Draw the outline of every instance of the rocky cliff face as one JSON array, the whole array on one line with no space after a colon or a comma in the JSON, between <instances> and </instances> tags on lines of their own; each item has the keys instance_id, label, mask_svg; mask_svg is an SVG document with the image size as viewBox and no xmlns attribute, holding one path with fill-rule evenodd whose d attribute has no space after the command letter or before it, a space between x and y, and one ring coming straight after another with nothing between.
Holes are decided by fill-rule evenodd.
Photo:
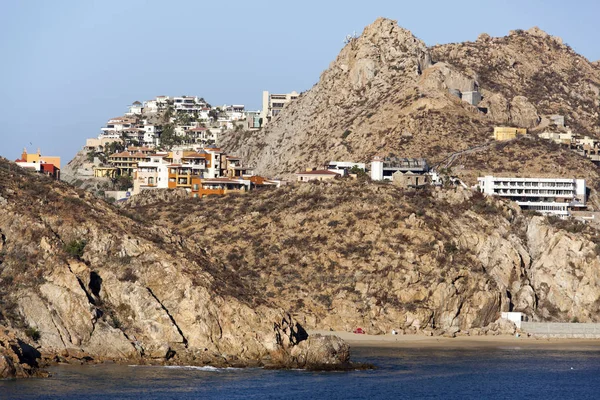
<instances>
[{"instance_id":1,"label":"rocky cliff face","mask_svg":"<svg viewBox=\"0 0 600 400\"><path fill-rule=\"evenodd\" d=\"M16 331L20 338L35 346L44 360L127 360L135 362L183 363L221 365L249 365L270 364L273 356L281 352L312 352L309 341L295 350L277 339L274 323L286 319L289 325L296 325L283 311L256 293L226 267L210 257L198 246L186 245L187 240L165 228L155 227L134 215L120 213L112 206L96 199L92 195L26 172L13 164L0 159L0 316L0 323ZM336 358L327 356L327 363Z\"/></svg>"},{"instance_id":2,"label":"rocky cliff face","mask_svg":"<svg viewBox=\"0 0 600 400\"><path fill-rule=\"evenodd\" d=\"M222 140L228 151L244 156L262 174L287 176L304 168L318 166L331 160L369 161L376 154L393 154L410 157L427 157L432 164L444 159L451 154L490 141L493 125L508 124L541 130L550 125L548 114L564 114L568 125L581 133L590 134L599 133L598 107L600 88L600 75L597 68L556 39L536 29L525 32L517 31L504 38L493 38L483 34L476 42L444 45L427 48L425 44L391 20L378 19L359 36L344 47L337 58L322 75L318 83L292 103L264 129L255 133L230 134ZM470 91L479 87L485 97L481 106L488 109L485 113L449 94L450 90Z\"/></svg>"},{"instance_id":3,"label":"rocky cliff face","mask_svg":"<svg viewBox=\"0 0 600 400\"><path fill-rule=\"evenodd\" d=\"M511 31L508 36L493 39L488 35L482 35L474 42L470 42L437 46L431 49L434 59L448 63L467 75L477 79L483 89L485 99L481 105L489 108L493 119L499 122L507 121L516 125L532 129L540 124L545 125L544 117L553 114L560 114L565 116L567 124L576 131L586 134L599 134L600 130L598 109L600 105L600 74L586 58L577 54L559 38L550 35L536 27L525 31L519 30Z\"/></svg>"},{"instance_id":4,"label":"rocky cliff face","mask_svg":"<svg viewBox=\"0 0 600 400\"><path fill-rule=\"evenodd\" d=\"M137 213L154 216L161 225L173 228L224 261L257 291L264 293L282 308L292 310L305 327L315 329L351 330L360 325L371 333L388 332L392 329L414 332L432 331L437 334L463 332L474 334L497 331L500 311L521 311L538 321L598 321L600 308L599 251L600 235L582 224L555 221L533 214L523 214L517 206L459 189L412 192L403 191L392 186L361 182L335 182L326 184L302 184L247 196L230 196L226 199L185 200L173 203L158 203L135 208ZM189 211L185 216L178 216L177 211L183 208Z\"/></svg>"}]
</instances>

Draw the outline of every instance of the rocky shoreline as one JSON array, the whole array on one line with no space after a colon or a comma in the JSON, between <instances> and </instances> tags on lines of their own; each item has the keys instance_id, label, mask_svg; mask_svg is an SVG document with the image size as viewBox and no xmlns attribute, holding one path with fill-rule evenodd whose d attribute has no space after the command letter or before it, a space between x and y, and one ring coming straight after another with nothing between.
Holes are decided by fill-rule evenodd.
<instances>
[{"instance_id":1,"label":"rocky shoreline","mask_svg":"<svg viewBox=\"0 0 600 400\"><path fill-rule=\"evenodd\" d=\"M42 348L38 349L21 339L15 330L4 328L0 337L0 379L39 377L48 377L49 373L45 369L51 366L62 365L85 365L110 363L126 365L187 366L226 368L304 369L314 371L344 371L373 368L369 365L351 362L349 345L337 336L314 334L309 336L303 328L290 318L274 325L274 331L277 344L275 348L259 359L245 359L235 355L223 355L219 357L204 357L198 349L190 349L178 352L172 351L164 358L137 357L115 358L99 356L76 349L64 349L58 352L49 351Z\"/></svg>"}]
</instances>

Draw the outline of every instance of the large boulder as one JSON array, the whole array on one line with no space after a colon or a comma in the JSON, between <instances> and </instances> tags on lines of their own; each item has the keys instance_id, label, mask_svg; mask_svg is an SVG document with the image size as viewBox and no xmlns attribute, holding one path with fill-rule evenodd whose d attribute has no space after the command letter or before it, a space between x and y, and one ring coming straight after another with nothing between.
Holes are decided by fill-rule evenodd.
<instances>
[{"instance_id":1,"label":"large boulder","mask_svg":"<svg viewBox=\"0 0 600 400\"><path fill-rule=\"evenodd\" d=\"M351 366L350 359L349 346L343 340L336 336L324 336L317 334L309 336L302 326L289 315L279 323L274 324L274 329L276 336L278 346L271 354L271 360L270 367L300 368L307 369L346 369Z\"/></svg>"}]
</instances>

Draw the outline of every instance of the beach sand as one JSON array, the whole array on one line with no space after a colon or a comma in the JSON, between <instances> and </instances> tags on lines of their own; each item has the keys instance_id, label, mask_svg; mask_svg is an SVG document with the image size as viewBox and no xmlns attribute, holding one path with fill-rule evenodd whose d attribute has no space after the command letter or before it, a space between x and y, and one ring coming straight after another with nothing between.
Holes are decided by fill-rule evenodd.
<instances>
[{"instance_id":1,"label":"beach sand","mask_svg":"<svg viewBox=\"0 0 600 400\"><path fill-rule=\"evenodd\" d=\"M600 339L549 339L523 336L517 337L511 335L483 336L458 336L454 338L446 337L418 335L378 335L356 334L350 332L315 330L311 330L308 334L337 335L353 347L385 347L410 348L531 348L563 350L600 351Z\"/></svg>"}]
</instances>

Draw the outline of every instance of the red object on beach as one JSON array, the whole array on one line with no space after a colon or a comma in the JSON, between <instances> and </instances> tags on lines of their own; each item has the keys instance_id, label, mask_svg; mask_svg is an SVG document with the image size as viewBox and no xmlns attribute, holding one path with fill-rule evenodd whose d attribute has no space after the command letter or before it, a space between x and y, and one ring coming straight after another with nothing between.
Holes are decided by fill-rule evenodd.
<instances>
[{"instance_id":1,"label":"red object on beach","mask_svg":"<svg viewBox=\"0 0 600 400\"><path fill-rule=\"evenodd\" d=\"M361 328L360 327L356 329L353 332L353 333L358 334L365 334L365 331Z\"/></svg>"}]
</instances>

